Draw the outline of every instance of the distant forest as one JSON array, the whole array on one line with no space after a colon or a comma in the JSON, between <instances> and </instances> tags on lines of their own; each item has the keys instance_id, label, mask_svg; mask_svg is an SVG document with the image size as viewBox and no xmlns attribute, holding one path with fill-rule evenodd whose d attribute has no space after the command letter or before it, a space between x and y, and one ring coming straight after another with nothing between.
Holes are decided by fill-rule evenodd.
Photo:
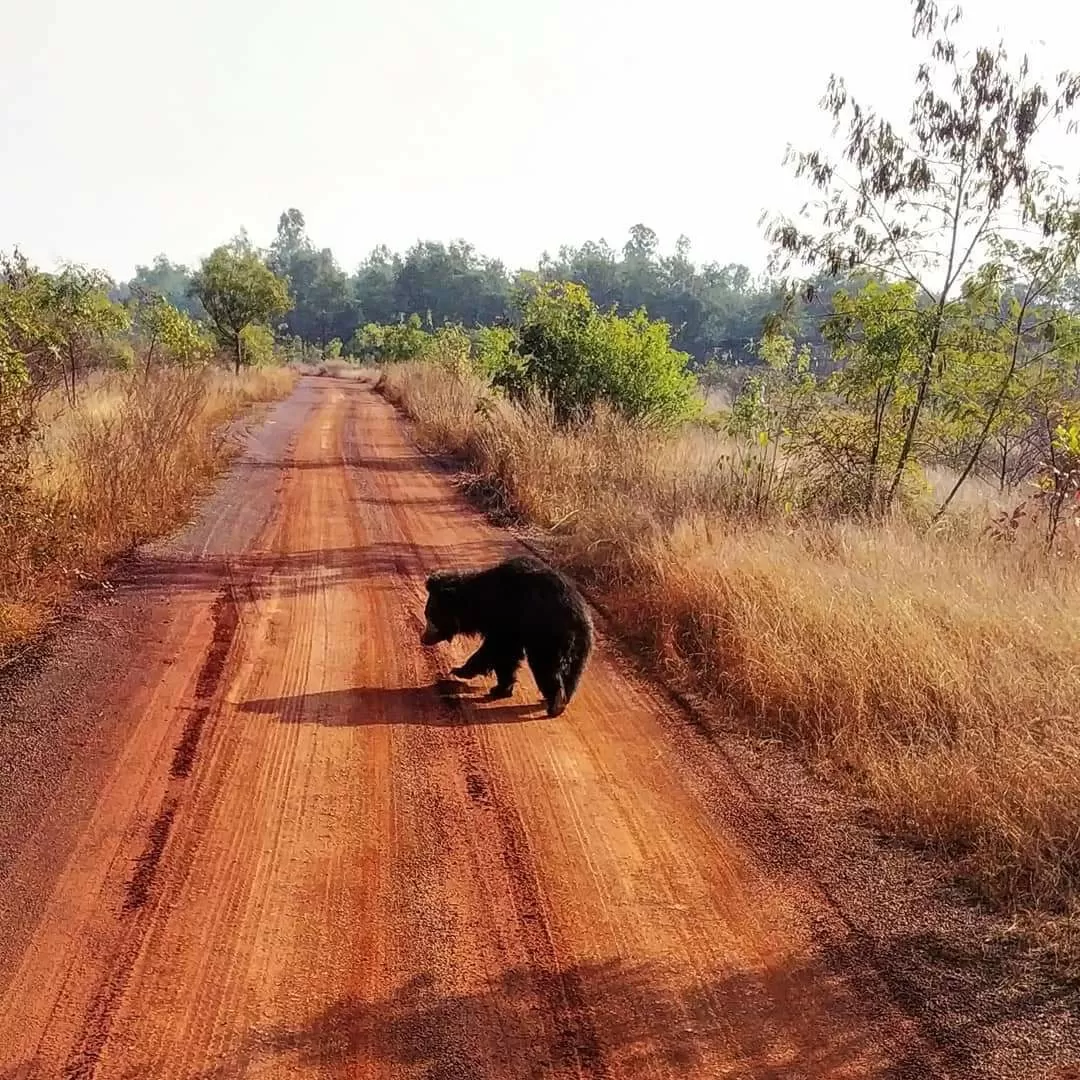
<instances>
[{"instance_id":1,"label":"distant forest","mask_svg":"<svg viewBox=\"0 0 1080 1080\"><path fill-rule=\"evenodd\" d=\"M538 281L570 281L583 284L599 307L627 312L644 307L650 317L665 320L672 328L675 347L692 355L696 365L753 362L763 319L779 305L777 284L754 278L747 267L737 264L697 264L690 258L690 240L681 236L670 254L662 254L655 232L642 224L634 226L621 250L603 240L560 248L556 256L544 255L535 270L509 271L502 261L482 255L468 242L418 242L402 255L377 246L352 274L341 267L330 248L316 248L308 237L302 212L292 208L281 215L276 235L265 255L269 267L287 279L296 302L278 330L320 349L335 339L348 343L357 329L368 323L391 324L415 314L433 328L450 322L473 326L513 321L518 310L514 295ZM150 266L138 266L132 279L119 287L116 299L125 299L135 287L151 290L197 318L206 316L189 291L193 270L159 255ZM812 344L816 344L813 319L804 320ZM824 283L820 303L826 303L833 290Z\"/></svg>"}]
</instances>

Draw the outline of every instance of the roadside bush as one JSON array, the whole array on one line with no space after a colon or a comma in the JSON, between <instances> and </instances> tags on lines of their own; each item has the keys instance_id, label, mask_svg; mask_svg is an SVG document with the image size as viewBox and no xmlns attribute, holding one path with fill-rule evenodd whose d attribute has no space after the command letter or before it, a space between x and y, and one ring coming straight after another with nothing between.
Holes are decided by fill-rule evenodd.
<instances>
[{"instance_id":1,"label":"roadside bush","mask_svg":"<svg viewBox=\"0 0 1080 1080\"><path fill-rule=\"evenodd\" d=\"M696 380L688 368L690 357L672 348L670 329L665 322L649 320L643 309L623 318L614 312L601 313L584 287L569 282L543 285L525 301L521 331L521 351L525 358L526 383L550 399L560 424L588 416L599 402L605 402L627 419L666 426L693 417L702 410Z\"/></svg>"},{"instance_id":2,"label":"roadside bush","mask_svg":"<svg viewBox=\"0 0 1080 1080\"><path fill-rule=\"evenodd\" d=\"M275 341L273 333L269 328L256 324L250 324L240 331L240 336L244 366L259 368L273 365L278 361L275 352Z\"/></svg>"}]
</instances>

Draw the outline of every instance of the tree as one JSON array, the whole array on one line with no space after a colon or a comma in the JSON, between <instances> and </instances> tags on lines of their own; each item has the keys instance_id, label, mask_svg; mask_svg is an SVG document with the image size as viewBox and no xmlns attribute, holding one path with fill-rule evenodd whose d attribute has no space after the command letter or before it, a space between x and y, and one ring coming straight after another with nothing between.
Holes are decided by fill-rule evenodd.
<instances>
[{"instance_id":1,"label":"tree","mask_svg":"<svg viewBox=\"0 0 1080 1080\"><path fill-rule=\"evenodd\" d=\"M287 276L292 261L297 255L310 250L311 246L306 234L306 224L303 214L297 208L290 208L280 215L276 236L270 247L268 265L281 277Z\"/></svg>"},{"instance_id":2,"label":"tree","mask_svg":"<svg viewBox=\"0 0 1080 1080\"><path fill-rule=\"evenodd\" d=\"M921 315L916 303L915 285L905 281L884 283L873 280L858 290L840 290L833 296L833 316L825 322L825 336L838 369L825 380L824 388L847 407L819 411L812 425L796 434L793 443L800 444L821 462L830 462L827 479L842 496L834 505L851 504L869 514L878 513L884 496L882 477L890 478L899 456L907 412L912 407L920 368Z\"/></svg>"},{"instance_id":3,"label":"tree","mask_svg":"<svg viewBox=\"0 0 1080 1080\"><path fill-rule=\"evenodd\" d=\"M263 324L253 323L244 327L240 334L241 338L245 365L253 367L263 367L272 365L276 362L274 333Z\"/></svg>"},{"instance_id":4,"label":"tree","mask_svg":"<svg viewBox=\"0 0 1080 1080\"><path fill-rule=\"evenodd\" d=\"M995 246L998 259L986 265L964 290L964 301L971 312L969 338L960 354L961 363L946 363L943 373L946 390L952 390L952 412L970 422L975 432L957 479L934 516L940 518L979 463L991 436L1008 431L1022 414L1024 403L1054 387L1060 403L1070 387L1074 387L1080 348L1080 322L1064 309L1062 292L1068 272L1075 267L1080 249L1080 205L1074 200L1066 219L1052 223L1043 217L1045 242L1031 246L1003 237Z\"/></svg>"},{"instance_id":5,"label":"tree","mask_svg":"<svg viewBox=\"0 0 1080 1080\"><path fill-rule=\"evenodd\" d=\"M396 281L401 268L401 259L383 245L375 248L361 264L352 282L352 290L361 317L372 325L387 324L395 320L400 313L396 306Z\"/></svg>"},{"instance_id":6,"label":"tree","mask_svg":"<svg viewBox=\"0 0 1080 1080\"><path fill-rule=\"evenodd\" d=\"M48 385L56 372L63 375L62 340L51 317L52 285L50 277L33 267L17 249L12 255L0 254L0 375L3 379L2 389L8 392L32 382L40 386Z\"/></svg>"},{"instance_id":7,"label":"tree","mask_svg":"<svg viewBox=\"0 0 1080 1080\"><path fill-rule=\"evenodd\" d=\"M205 319L206 313L198 299L191 294L192 272L187 266L172 262L163 254L159 254L150 267L139 265L133 277L125 286L121 286L119 299L125 300L131 295L160 295L176 309L196 319Z\"/></svg>"},{"instance_id":8,"label":"tree","mask_svg":"<svg viewBox=\"0 0 1080 1080\"><path fill-rule=\"evenodd\" d=\"M155 353L182 367L192 367L208 361L213 354L213 345L199 324L185 312L178 309L162 296L141 294L137 295L136 325L145 341L144 373L149 378Z\"/></svg>"},{"instance_id":9,"label":"tree","mask_svg":"<svg viewBox=\"0 0 1080 1080\"><path fill-rule=\"evenodd\" d=\"M665 320L672 329L674 344L703 364L718 357L757 362L755 342L760 335L765 316L781 302L773 287L753 282L747 267L708 265L698 268L690 261L690 241L684 236L678 238L673 256L659 256L656 233L641 224L634 226L620 256L605 241L584 243L580 248L562 247L556 259L546 255L540 260L539 278L546 282L573 282L583 285L601 310L619 309L627 312L643 307L651 317Z\"/></svg>"},{"instance_id":10,"label":"tree","mask_svg":"<svg viewBox=\"0 0 1080 1080\"><path fill-rule=\"evenodd\" d=\"M108 334L127 329L130 324L130 317L124 308L108 298L112 282L104 273L73 264L64 267L58 275L47 278L47 302L54 332L67 362L64 378L70 404L75 404L79 366L93 343L103 341Z\"/></svg>"},{"instance_id":11,"label":"tree","mask_svg":"<svg viewBox=\"0 0 1080 1080\"><path fill-rule=\"evenodd\" d=\"M209 315L219 342L234 354L236 374L244 364L243 333L247 327L264 323L289 311L292 303L286 283L269 268L245 239L241 238L231 244L218 247L202 264L192 283L193 294L199 298Z\"/></svg>"},{"instance_id":12,"label":"tree","mask_svg":"<svg viewBox=\"0 0 1080 1080\"><path fill-rule=\"evenodd\" d=\"M1002 45L961 56L951 35L960 12L940 13L934 0L913 0L913 37L927 41L929 56L918 70L910 120L905 131L851 98L841 78L833 77L822 105L846 131L841 165L834 164L822 151L791 153L796 175L807 179L819 196L820 228L808 230L783 216L770 223L769 234L777 249L777 263L787 269L795 259L832 276L862 272L913 282L922 319L914 399L907 413L903 436L883 502L884 510L892 503L913 452L936 374L941 373L951 322L970 316L960 294L984 257L1000 258L1012 228L1026 227L1053 247L1069 219L1049 170L1035 163L1033 140L1043 124L1071 109L1080 90L1080 77L1066 71L1058 77L1055 96L1030 76L1027 58L1013 68Z\"/></svg>"},{"instance_id":13,"label":"tree","mask_svg":"<svg viewBox=\"0 0 1080 1080\"><path fill-rule=\"evenodd\" d=\"M300 337L303 341L323 347L334 337L348 337L356 327L358 318L347 275L338 266L330 249L316 250L306 235L304 215L294 207L281 214L276 236L269 250L268 264L273 271L288 282L294 303L285 320L288 334Z\"/></svg>"},{"instance_id":14,"label":"tree","mask_svg":"<svg viewBox=\"0 0 1080 1080\"><path fill-rule=\"evenodd\" d=\"M394 292L394 312L428 315L433 323L455 322L470 325L490 323L509 312L509 281L502 263L479 255L470 244L460 241L447 246L440 243L419 243L409 250L396 269ZM359 298L367 316L371 313L362 293Z\"/></svg>"},{"instance_id":15,"label":"tree","mask_svg":"<svg viewBox=\"0 0 1080 1080\"><path fill-rule=\"evenodd\" d=\"M300 336L306 341L323 346L334 337L351 330L355 324L354 305L346 274L337 266L330 249L304 251L293 258L288 277L295 300L295 305L286 322L291 332Z\"/></svg>"},{"instance_id":16,"label":"tree","mask_svg":"<svg viewBox=\"0 0 1080 1080\"><path fill-rule=\"evenodd\" d=\"M638 260L644 262L651 262L656 255L658 247L658 239L656 234L651 228L639 223L630 229L630 238L624 247L624 257L628 260Z\"/></svg>"}]
</instances>

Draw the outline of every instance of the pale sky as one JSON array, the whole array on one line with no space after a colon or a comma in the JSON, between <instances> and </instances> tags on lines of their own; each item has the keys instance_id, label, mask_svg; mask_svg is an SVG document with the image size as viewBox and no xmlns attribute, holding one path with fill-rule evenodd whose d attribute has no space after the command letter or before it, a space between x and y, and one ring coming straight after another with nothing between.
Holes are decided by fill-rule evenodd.
<instances>
[{"instance_id":1,"label":"pale sky","mask_svg":"<svg viewBox=\"0 0 1080 1080\"><path fill-rule=\"evenodd\" d=\"M533 265L542 251L603 236L618 248L636 221L655 228L666 251L685 232L697 261L743 262L760 271L767 255L758 221L762 209L797 208L803 196L781 165L785 146L819 147L831 128L816 107L831 71L844 74L856 95L905 119L918 55L910 38L910 6L905 0L753 3L615 0L396 0L194 0L184 3L0 0L0 251L17 245L45 267L66 258L100 267L121 279L159 252L191 264L246 226L256 243L268 244L283 208L299 207L315 244L330 247L348 271L377 243L401 250L417 239L466 239L512 266ZM1030 50L1040 71L1079 62L1080 7L1055 0L974 0L967 5L962 40L1004 37L1014 53ZM1059 163L1080 171L1076 135L1051 149Z\"/></svg>"}]
</instances>

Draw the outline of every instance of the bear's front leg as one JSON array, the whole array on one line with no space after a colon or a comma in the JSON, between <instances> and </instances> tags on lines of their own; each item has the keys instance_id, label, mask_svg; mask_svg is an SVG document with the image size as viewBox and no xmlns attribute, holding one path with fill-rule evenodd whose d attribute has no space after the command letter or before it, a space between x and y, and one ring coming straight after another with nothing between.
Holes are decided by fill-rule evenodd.
<instances>
[{"instance_id":1,"label":"bear's front leg","mask_svg":"<svg viewBox=\"0 0 1080 1080\"><path fill-rule=\"evenodd\" d=\"M467 679L489 674L494 670L494 660L493 651L485 640L477 650L464 664L452 669L451 674L459 678Z\"/></svg>"}]
</instances>

